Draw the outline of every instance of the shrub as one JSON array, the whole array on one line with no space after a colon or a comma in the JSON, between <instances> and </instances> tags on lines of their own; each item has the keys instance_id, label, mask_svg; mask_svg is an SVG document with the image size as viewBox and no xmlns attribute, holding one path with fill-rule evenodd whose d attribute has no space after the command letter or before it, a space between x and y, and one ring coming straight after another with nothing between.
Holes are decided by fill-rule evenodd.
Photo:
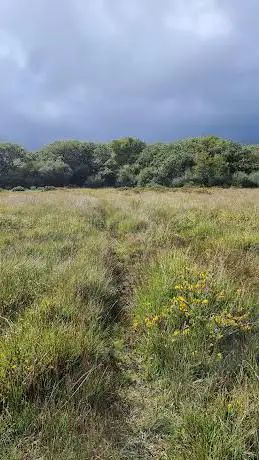
<instances>
[{"instance_id":1,"label":"shrub","mask_svg":"<svg viewBox=\"0 0 259 460\"><path fill-rule=\"evenodd\" d=\"M20 186L17 186L11 189L12 192L20 192L21 191L22 192L26 190L24 187Z\"/></svg>"},{"instance_id":2,"label":"shrub","mask_svg":"<svg viewBox=\"0 0 259 460\"><path fill-rule=\"evenodd\" d=\"M44 191L51 191L56 190L56 187L54 186L48 185L44 187L43 190Z\"/></svg>"},{"instance_id":3,"label":"shrub","mask_svg":"<svg viewBox=\"0 0 259 460\"><path fill-rule=\"evenodd\" d=\"M173 187L182 187L186 185L190 186L194 184L193 183L190 179L185 176L181 176L173 179L171 185Z\"/></svg>"},{"instance_id":4,"label":"shrub","mask_svg":"<svg viewBox=\"0 0 259 460\"><path fill-rule=\"evenodd\" d=\"M233 175L233 185L239 187L249 187L254 186L254 184L252 180L251 181L250 176L243 172L239 171Z\"/></svg>"},{"instance_id":5,"label":"shrub","mask_svg":"<svg viewBox=\"0 0 259 460\"><path fill-rule=\"evenodd\" d=\"M254 185L252 186L259 187L259 171L255 171L251 173L250 173L248 177L249 181Z\"/></svg>"},{"instance_id":6,"label":"shrub","mask_svg":"<svg viewBox=\"0 0 259 460\"><path fill-rule=\"evenodd\" d=\"M162 263L161 269L154 268L149 287L146 281L139 296L140 305L136 310L133 326L143 337L143 355L146 356L149 371L153 374L166 372L170 376L176 371L188 374L188 379L192 379L192 375L197 378L203 378L216 372L220 373L221 361L229 362L227 372L224 378L230 382L233 377L238 371L242 361L238 361L237 356L245 356L248 352L248 344L253 338L258 326L256 318L255 309L244 296L242 289L235 289L232 285L227 286L216 280L213 273L203 272L191 267L182 265L180 258L173 266L169 266L166 258ZM164 270L166 266L169 270L164 286L161 282L165 275ZM171 283L168 275L173 270ZM182 367L178 363L183 360Z\"/></svg>"},{"instance_id":7,"label":"shrub","mask_svg":"<svg viewBox=\"0 0 259 460\"><path fill-rule=\"evenodd\" d=\"M151 167L147 167L143 169L142 169L139 174L138 177L138 186L145 186L151 183L154 179L155 173L155 169Z\"/></svg>"}]
</instances>

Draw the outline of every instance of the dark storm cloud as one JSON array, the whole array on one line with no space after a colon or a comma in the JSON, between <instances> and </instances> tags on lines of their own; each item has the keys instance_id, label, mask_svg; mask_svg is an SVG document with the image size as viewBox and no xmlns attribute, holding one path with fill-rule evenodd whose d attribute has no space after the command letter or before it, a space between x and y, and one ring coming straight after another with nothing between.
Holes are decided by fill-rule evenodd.
<instances>
[{"instance_id":1,"label":"dark storm cloud","mask_svg":"<svg viewBox=\"0 0 259 460\"><path fill-rule=\"evenodd\" d=\"M259 6L256 0L244 3L240 0L160 0L96 0L89 2L82 0L0 0L0 102L2 110L0 116L0 134L2 139L7 138L33 146L37 146L56 138L69 138L73 137L104 140L125 135L134 135L150 140L170 140L184 136L211 133L237 138L243 141L258 141L256 125L259 118L257 81L259 77L259 59L257 21Z\"/></svg>"}]
</instances>

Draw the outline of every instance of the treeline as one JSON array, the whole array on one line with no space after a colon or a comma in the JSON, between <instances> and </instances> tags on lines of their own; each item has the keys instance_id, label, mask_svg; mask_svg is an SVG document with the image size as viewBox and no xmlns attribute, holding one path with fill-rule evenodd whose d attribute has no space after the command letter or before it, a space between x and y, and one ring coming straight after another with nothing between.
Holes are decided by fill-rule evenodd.
<instances>
[{"instance_id":1,"label":"treeline","mask_svg":"<svg viewBox=\"0 0 259 460\"><path fill-rule=\"evenodd\" d=\"M27 151L17 144L5 143L0 144L0 188L24 187L24 188L51 186L106 187L155 186L180 187L185 185L210 186L226 186L259 187L259 147L246 145L212 136L207 137L193 138L167 144L162 143L148 144L138 139L128 137L105 144L101 144L73 140L69 141L57 141L46 146L40 150L32 152Z\"/></svg>"}]
</instances>

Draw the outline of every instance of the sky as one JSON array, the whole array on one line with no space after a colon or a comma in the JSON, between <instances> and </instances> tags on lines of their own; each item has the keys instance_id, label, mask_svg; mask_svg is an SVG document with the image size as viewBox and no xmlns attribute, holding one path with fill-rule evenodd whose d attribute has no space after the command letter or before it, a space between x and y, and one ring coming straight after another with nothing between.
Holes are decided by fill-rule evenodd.
<instances>
[{"instance_id":1,"label":"sky","mask_svg":"<svg viewBox=\"0 0 259 460\"><path fill-rule=\"evenodd\" d=\"M37 148L56 139L75 139L105 141L126 136L140 137L148 142L171 141L184 137L214 134L247 143L259 142L259 29L258 25L259 9L259 0L11 0L0 0L0 140L20 143L29 148Z\"/></svg>"}]
</instances>

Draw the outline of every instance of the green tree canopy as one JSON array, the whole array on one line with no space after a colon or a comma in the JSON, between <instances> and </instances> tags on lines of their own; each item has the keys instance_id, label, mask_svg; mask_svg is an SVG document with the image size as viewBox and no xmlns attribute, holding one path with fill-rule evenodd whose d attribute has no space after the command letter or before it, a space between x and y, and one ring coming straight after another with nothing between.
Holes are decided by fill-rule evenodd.
<instances>
[{"instance_id":1,"label":"green tree canopy","mask_svg":"<svg viewBox=\"0 0 259 460\"><path fill-rule=\"evenodd\" d=\"M18 144L6 143L0 143L0 186L14 186L22 184L24 179L24 163L26 159L26 150Z\"/></svg>"},{"instance_id":2,"label":"green tree canopy","mask_svg":"<svg viewBox=\"0 0 259 460\"><path fill-rule=\"evenodd\" d=\"M67 166L71 169L72 173L70 180L72 184L83 185L88 176L91 176L94 170L94 151L96 147L95 143L87 142L83 142L75 140L69 140L67 141L57 141L53 143L48 145L38 152L38 157L42 158L47 160L49 157L53 158L53 157L61 159Z\"/></svg>"},{"instance_id":3,"label":"green tree canopy","mask_svg":"<svg viewBox=\"0 0 259 460\"><path fill-rule=\"evenodd\" d=\"M127 164L133 164L138 158L140 154L145 147L146 146L145 142L141 141L141 140L129 137L117 140L113 140L111 143L111 147L113 152L116 163L120 166Z\"/></svg>"},{"instance_id":4,"label":"green tree canopy","mask_svg":"<svg viewBox=\"0 0 259 460\"><path fill-rule=\"evenodd\" d=\"M51 185L62 186L66 185L99 187L122 186L148 186L157 185L171 187L196 184L208 186L219 185L258 186L259 156L259 145L245 146L239 143L213 136L206 136L181 140L173 143L166 143L147 144L139 139L130 137L115 140L108 144L78 141L79 140L56 141L35 152L28 152L22 147L16 144L6 143L0 144L0 187L6 187L41 185Z\"/></svg>"}]
</instances>

